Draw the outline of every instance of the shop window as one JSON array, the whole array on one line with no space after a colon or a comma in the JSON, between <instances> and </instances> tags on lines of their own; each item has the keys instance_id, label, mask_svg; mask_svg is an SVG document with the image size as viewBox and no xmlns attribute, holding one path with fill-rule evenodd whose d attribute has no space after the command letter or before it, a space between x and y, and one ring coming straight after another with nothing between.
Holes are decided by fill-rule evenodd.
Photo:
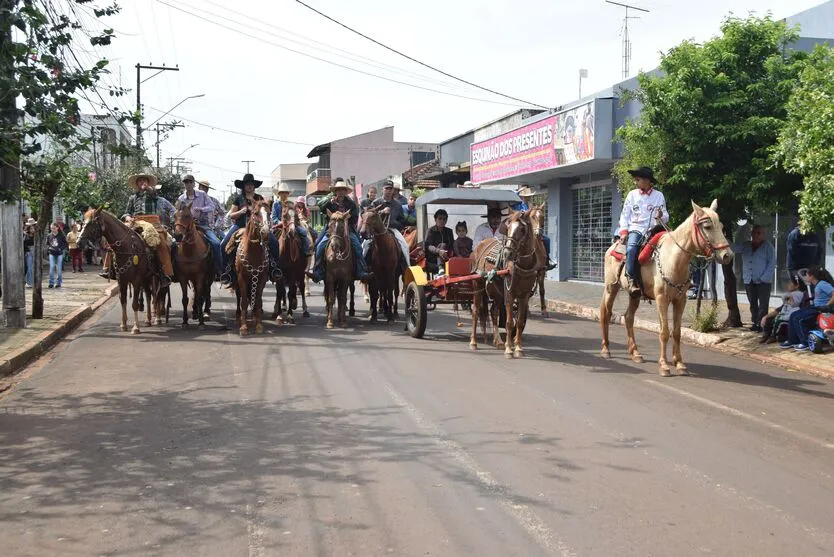
<instances>
[{"instance_id":1,"label":"shop window","mask_svg":"<svg viewBox=\"0 0 834 557\"><path fill-rule=\"evenodd\" d=\"M603 260L605 252L611 244L612 232L611 207L612 201L612 188L609 183L604 185L580 187L572 191L571 261L572 259L571 278L596 282L602 282L604 278L604 269Z\"/></svg>"}]
</instances>

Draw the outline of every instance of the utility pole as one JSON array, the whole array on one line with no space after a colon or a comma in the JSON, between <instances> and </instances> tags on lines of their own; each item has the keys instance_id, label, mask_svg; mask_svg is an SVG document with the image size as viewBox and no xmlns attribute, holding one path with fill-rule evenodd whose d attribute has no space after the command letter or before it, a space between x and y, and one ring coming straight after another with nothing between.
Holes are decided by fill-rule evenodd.
<instances>
[{"instance_id":1,"label":"utility pole","mask_svg":"<svg viewBox=\"0 0 834 557\"><path fill-rule=\"evenodd\" d=\"M0 161L0 190L3 194L5 201L0 202L0 250L2 250L2 324L7 328L26 328L26 309L22 226L19 206L20 192L19 149L11 149ZM11 16L16 4L16 0L0 0L0 27L9 30L0 34L0 74L13 77L15 73L13 59L11 55L12 30ZM14 141L19 141L18 134L19 127L16 106L16 99L14 95L5 94L0 97L0 127L10 131L9 136ZM38 260L33 264L41 264Z\"/></svg>"},{"instance_id":2,"label":"utility pole","mask_svg":"<svg viewBox=\"0 0 834 557\"><path fill-rule=\"evenodd\" d=\"M249 174L250 172L250 163L256 162L253 160L245 160L240 162L246 163L247 167L247 169L246 173Z\"/></svg>"},{"instance_id":3,"label":"utility pole","mask_svg":"<svg viewBox=\"0 0 834 557\"><path fill-rule=\"evenodd\" d=\"M167 131L171 130L175 128L185 127L183 124L174 122L172 123L156 123L156 165L157 169L160 168L160 135L161 131Z\"/></svg>"},{"instance_id":4,"label":"utility pole","mask_svg":"<svg viewBox=\"0 0 834 557\"><path fill-rule=\"evenodd\" d=\"M142 134L141 119L142 115L141 102L141 83L148 80L165 71L179 71L178 66L174 67L168 67L163 64L163 66L144 65L137 63L136 68L136 143L137 151L141 152L142 144ZM141 69L159 70L157 72L144 80L141 79Z\"/></svg>"},{"instance_id":5,"label":"utility pole","mask_svg":"<svg viewBox=\"0 0 834 557\"><path fill-rule=\"evenodd\" d=\"M631 44L628 27L628 23L630 19L640 19L629 15L629 9L635 10L649 14L649 10L626 4L610 0L606 0L607 3L625 8L625 14L622 35L622 55L623 79L628 79L630 72L631 48Z\"/></svg>"}]
</instances>

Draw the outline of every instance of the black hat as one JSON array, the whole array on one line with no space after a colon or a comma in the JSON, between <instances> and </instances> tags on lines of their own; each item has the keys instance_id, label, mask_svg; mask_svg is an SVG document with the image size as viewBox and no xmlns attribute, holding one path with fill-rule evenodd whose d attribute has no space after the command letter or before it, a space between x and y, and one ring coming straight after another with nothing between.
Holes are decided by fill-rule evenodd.
<instances>
[{"instance_id":1,"label":"black hat","mask_svg":"<svg viewBox=\"0 0 834 557\"><path fill-rule=\"evenodd\" d=\"M261 186L264 181L256 180L252 174L248 173L244 175L243 180L235 180L235 187L242 189L245 185L250 183L255 185L257 187Z\"/></svg>"},{"instance_id":2,"label":"black hat","mask_svg":"<svg viewBox=\"0 0 834 557\"><path fill-rule=\"evenodd\" d=\"M492 216L502 217L505 216L504 212L501 208L497 207L489 207L486 215L482 215L482 218L488 218Z\"/></svg>"},{"instance_id":3,"label":"black hat","mask_svg":"<svg viewBox=\"0 0 834 557\"><path fill-rule=\"evenodd\" d=\"M652 184L656 184L657 180L655 179L653 171L651 168L643 166L633 170L629 170L628 172L631 176L641 178L645 178L649 180Z\"/></svg>"}]
</instances>

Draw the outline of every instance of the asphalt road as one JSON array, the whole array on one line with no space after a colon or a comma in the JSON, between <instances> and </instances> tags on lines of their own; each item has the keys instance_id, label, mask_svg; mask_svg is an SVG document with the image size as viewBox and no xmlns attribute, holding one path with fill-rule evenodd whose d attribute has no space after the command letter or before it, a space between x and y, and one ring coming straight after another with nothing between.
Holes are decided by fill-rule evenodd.
<instances>
[{"instance_id":1,"label":"asphalt road","mask_svg":"<svg viewBox=\"0 0 834 557\"><path fill-rule=\"evenodd\" d=\"M834 386L824 381L686 346L684 353L694 377L659 378L655 362L635 366L624 357L624 329L613 326L613 361L598 359L598 325L564 316L529 323L525 359L509 361L493 347L470 352L466 333L447 312L431 313L426 340L411 340L398 325L370 325L357 317L346 330L325 331L320 296L312 297L313 317L296 326L267 326L266 334L242 339L213 322L206 332L169 327L149 329L136 338L119 332L117 306L65 342L0 401L0 553L5 556L92 555L320 556L435 555L498 556L831 556L834 549ZM641 334L642 349L649 360L658 356L655 337Z\"/></svg>"}]
</instances>

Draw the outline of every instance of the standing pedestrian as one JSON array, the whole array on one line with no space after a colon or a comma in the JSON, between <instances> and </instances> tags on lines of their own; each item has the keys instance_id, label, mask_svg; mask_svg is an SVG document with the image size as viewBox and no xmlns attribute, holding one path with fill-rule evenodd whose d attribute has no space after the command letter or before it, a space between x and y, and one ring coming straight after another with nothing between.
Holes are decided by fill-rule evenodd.
<instances>
[{"instance_id":1,"label":"standing pedestrian","mask_svg":"<svg viewBox=\"0 0 834 557\"><path fill-rule=\"evenodd\" d=\"M756 332L762 332L761 320L768 313L770 296L775 266L775 251L771 243L765 240L765 228L760 225L754 225L751 230L751 240L742 244L736 252L742 259L742 275L750 308L752 324L750 330Z\"/></svg>"},{"instance_id":2,"label":"standing pedestrian","mask_svg":"<svg viewBox=\"0 0 834 557\"><path fill-rule=\"evenodd\" d=\"M60 228L57 223L52 223L51 230L46 239L47 248L49 260L49 288L61 288L62 284L62 276L64 252L67 248L67 241Z\"/></svg>"},{"instance_id":3,"label":"standing pedestrian","mask_svg":"<svg viewBox=\"0 0 834 557\"><path fill-rule=\"evenodd\" d=\"M786 240L786 265L790 277L799 277L799 270L806 269L819 265L822 261L824 247L817 233L810 231L807 233L802 233L798 222L789 233Z\"/></svg>"},{"instance_id":4,"label":"standing pedestrian","mask_svg":"<svg viewBox=\"0 0 834 557\"><path fill-rule=\"evenodd\" d=\"M23 246L24 250L25 276L26 286L30 289L33 285L34 249L35 227L37 223L34 218L29 218L26 222L24 230Z\"/></svg>"},{"instance_id":5,"label":"standing pedestrian","mask_svg":"<svg viewBox=\"0 0 834 557\"><path fill-rule=\"evenodd\" d=\"M71 231L67 234L66 238L70 254L72 266L72 272L83 272L82 263L82 251L78 245L79 232L77 223L73 223L71 226Z\"/></svg>"}]
</instances>

